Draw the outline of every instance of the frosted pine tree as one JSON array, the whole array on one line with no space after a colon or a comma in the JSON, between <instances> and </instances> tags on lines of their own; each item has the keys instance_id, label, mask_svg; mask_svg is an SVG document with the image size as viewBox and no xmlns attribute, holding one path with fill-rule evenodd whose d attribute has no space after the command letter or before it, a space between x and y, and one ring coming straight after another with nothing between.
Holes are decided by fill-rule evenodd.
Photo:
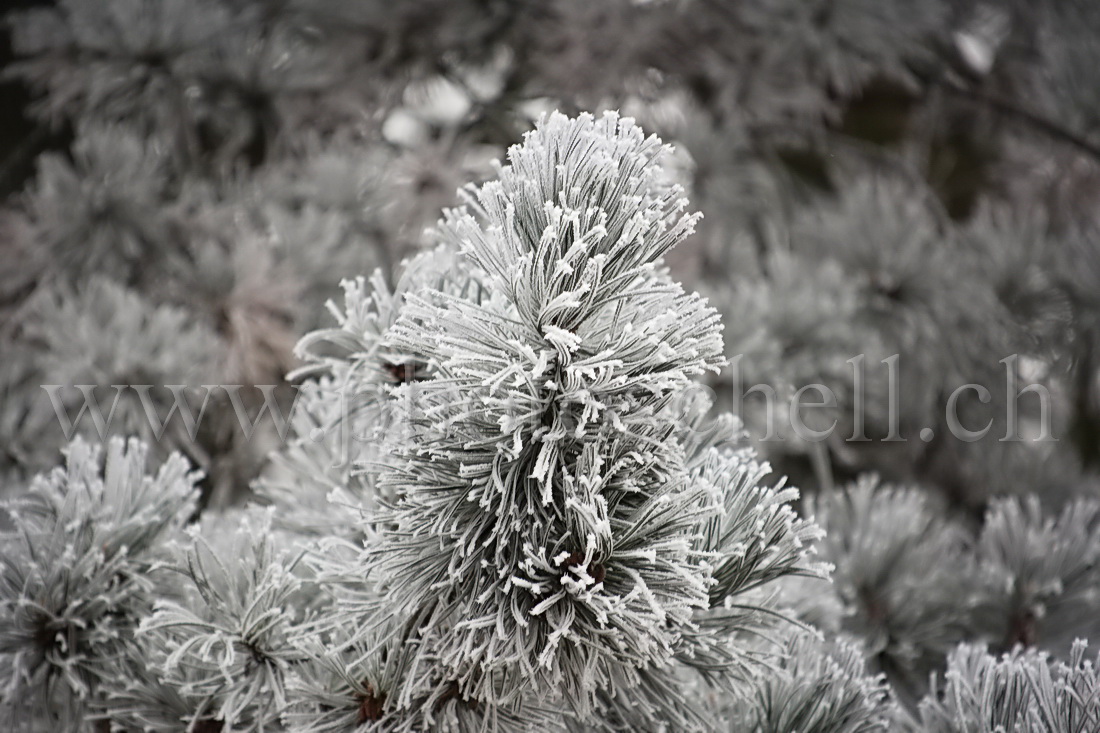
<instances>
[{"instance_id":1,"label":"frosted pine tree","mask_svg":"<svg viewBox=\"0 0 1100 733\"><path fill-rule=\"evenodd\" d=\"M470 1L17 0L8 16L14 58L2 77L26 84L29 117L40 123L31 137L0 140L0 244L0 492L28 499L48 485L92 506L95 482L29 478L57 464L65 437L43 383L69 383L59 394L71 418L83 401L73 384L94 383L108 409L113 383L282 383L299 336L326 323L323 304L348 277L341 321L301 342L308 364L290 439L248 489L274 436L240 439L233 406L215 394L196 438L177 417L148 452L148 471L178 450L203 473L195 538L149 526L160 552L132 549L122 578L93 571L87 584L67 585L60 571L23 583L27 556L99 568L79 524L28 524L25 511L2 553L14 573L4 587L4 609L43 606L80 648L66 651L5 609L5 648L52 659L19 680L68 679L51 688L58 718L31 719L32 730L97 722L125 730L315 729L456 724L650 727L700 708L734 731L923 729L1057 729L1053 712L1096 728L1086 695L1096 677L1076 638L1096 639L1100 393L1097 209L1099 15L1089 2L826 0L490 3ZM583 273L525 270L510 292L499 284L516 253L481 262L472 236L502 217L472 194L473 229L453 218L431 249L398 268L461 181L487 179L486 163L551 109L621 109L678 148L662 162L706 217L689 244L668 254L670 273L707 295L724 318L726 355L780 398L811 382L832 387L839 405L815 416L839 425L828 442L762 441L755 449L809 494L801 508L829 535L815 545L836 581L785 577L775 610L821 628L827 644L781 625L767 644L741 633L733 647L749 658L782 649L771 669L701 693L685 676L658 678L597 644L616 684L573 696L595 712L583 721L537 686L487 713L485 688L515 678L520 649L487 680L451 674L474 661L487 632L459 626L469 649L444 644L457 620L385 590L407 574L381 547L416 526L414 507L468 508L447 498L479 473L426 495L408 489L437 451L494 450L490 443L434 444L442 420L518 433L522 452L544 444L524 422L551 404L562 421L543 426L569 476L581 475L594 424L620 411L581 369L572 403L509 396L528 369L486 386L476 380L517 354L508 344L469 364L455 349L500 312L519 344L548 338L529 312L554 287L576 290ZM1017 353L1018 379L1050 389L1055 442L1006 441L1003 357ZM551 566L598 602L623 588L622 545L597 532L593 557ZM545 321L584 337L546 363L589 364L595 297L586 290ZM993 403L959 402L964 425L996 424L986 440L952 440L941 408L950 391L967 382L988 386ZM894 353L902 362L901 443L883 442L890 415L882 360ZM866 443L852 441L851 357L867 357ZM121 398L113 432L149 437L145 406L133 391ZM731 384L702 351L675 367L723 392ZM528 622L535 636L579 603L574 592ZM719 438L684 432L687 474ZM536 242L552 217L516 212L513 224ZM431 570L427 539L418 533L397 554ZM496 590L481 568L462 581L491 592L476 610L487 623ZM640 455L663 471L680 437ZM188 558L234 557L224 569L191 573ZM1022 397L1019 416L1026 434L1037 419L1035 395ZM648 287L615 295L617 304L660 301ZM763 414L753 396L741 412L753 437ZM601 523L567 512L569 537ZM649 635L651 661L677 631ZM172 394L154 388L151 406L166 416ZM215 514L250 497L271 507ZM33 701L31 683L9 688L9 700ZM563 660L573 637L561 633L550 657ZM680 416L697 401L688 395L662 413ZM453 561L490 559L493 543ZM465 389L448 403L438 377ZM431 524L430 537L447 539L452 525ZM500 502L482 511L507 524ZM540 496L529 519L547 522ZM77 434L94 437L87 414Z\"/></svg>"},{"instance_id":2,"label":"frosted pine tree","mask_svg":"<svg viewBox=\"0 0 1100 733\"><path fill-rule=\"evenodd\" d=\"M172 457L152 475L145 475L147 450L140 442L115 439L104 452L78 439L67 448L64 465L35 479L20 497L4 506L6 516L16 524L3 533L0 573L0 679L4 694L0 717L17 730L85 730L89 721L102 714L108 687L127 684L147 663L133 635L157 600L173 593L176 584L155 569L170 557L170 542L180 538L183 527L195 511L197 477L178 454Z\"/></svg>"},{"instance_id":3,"label":"frosted pine tree","mask_svg":"<svg viewBox=\"0 0 1100 733\"><path fill-rule=\"evenodd\" d=\"M344 331L329 342L378 337L332 365L351 394L402 364L390 393L404 430L387 442L376 479L383 508L362 518L367 542L354 570L326 562L320 569L323 587L334 589L333 609L317 620L318 634L342 636L353 667L343 715L331 710L331 721L379 721L379 730L509 728L525 718L587 729L709 729L716 724L701 683L726 684L755 672L756 647L740 637L769 621L758 588L781 575L821 571L807 560L803 543L815 532L787 506L796 493L756 486L767 470L728 444L737 435L728 417L705 430L700 416L683 417L693 378L722 364L720 329L714 310L670 279L658 259L691 232L694 221L678 188L663 179L659 161L666 148L627 120L610 113L602 118L551 116L511 152L496 181L468 190L469 205L446 215L439 232L464 265L428 274L418 291L409 289L391 327L356 332L359 290L351 290ZM294 719L308 730L312 713L297 711ZM372 369L347 370L350 359ZM363 649L363 639L378 639L375 649ZM401 661L386 663L386 648Z\"/></svg>"},{"instance_id":4,"label":"frosted pine tree","mask_svg":"<svg viewBox=\"0 0 1100 733\"><path fill-rule=\"evenodd\" d=\"M494 181L468 191L468 206L448 213L438 228L442 247L410 262L400 287L367 294L365 281L349 284L340 326L303 341L319 371L306 428L259 491L274 503L266 513L247 509L235 536L232 518L210 518L160 547L159 596L120 608L113 581L85 589L78 629L105 629L80 646L29 631L26 644L46 644L51 667L41 667L41 650L16 653L8 706L38 684L82 706L54 723L79 727L82 709L114 729L165 729L171 719L190 730L401 731L428 730L712 730L721 723L725 700L768 671L763 637L785 638L768 584L787 575L824 573L807 555L817 531L789 506L797 492L760 483L768 470L737 444L737 422L728 416L708 423L704 401L692 397L694 379L723 363L720 324L712 308L670 278L659 258L689 234L695 221L679 188L665 179L659 162L668 149L629 120L610 113L600 118L549 116L516 147ZM349 473L309 472L306 437L331 454L316 426L335 427L354 413L330 409L348 400L383 430ZM7 535L33 557L48 545L98 568L107 550L77 542L64 518L48 515L39 533ZM39 602L31 583L4 585L5 628ZM60 501L85 502L95 482L54 482ZM99 672L90 682L63 672L74 664ZM137 536L154 536L150 506L129 521L152 523ZM134 641L109 640L117 623L125 623Z\"/></svg>"}]
</instances>

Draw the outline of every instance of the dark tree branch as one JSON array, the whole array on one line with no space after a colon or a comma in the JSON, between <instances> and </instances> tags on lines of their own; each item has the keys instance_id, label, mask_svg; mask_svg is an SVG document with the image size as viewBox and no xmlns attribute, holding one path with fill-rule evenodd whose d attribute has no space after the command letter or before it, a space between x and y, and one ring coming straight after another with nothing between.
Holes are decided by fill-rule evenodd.
<instances>
[{"instance_id":1,"label":"dark tree branch","mask_svg":"<svg viewBox=\"0 0 1100 733\"><path fill-rule=\"evenodd\" d=\"M980 91L967 88L951 80L939 79L932 83L955 97L993 110L1005 116L1026 124L1049 137L1074 148L1100 161L1100 145L1095 144L1079 134L1065 128L1043 116L1018 106L1008 100Z\"/></svg>"}]
</instances>

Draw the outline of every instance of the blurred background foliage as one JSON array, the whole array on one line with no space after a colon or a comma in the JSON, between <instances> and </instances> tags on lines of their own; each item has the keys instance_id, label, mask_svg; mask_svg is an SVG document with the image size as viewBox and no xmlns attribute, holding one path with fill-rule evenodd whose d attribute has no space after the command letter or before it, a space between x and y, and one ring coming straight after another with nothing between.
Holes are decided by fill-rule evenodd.
<instances>
[{"instance_id":1,"label":"blurred background foliage","mask_svg":"<svg viewBox=\"0 0 1100 733\"><path fill-rule=\"evenodd\" d=\"M780 424L793 391L812 382L833 388L838 403L814 416L839 427L826 442L756 441L777 472L792 476L829 534L821 552L839 567L833 596L791 600L819 623L865 636L873 666L916 695L958 640L978 638L1000 650L1021 643L1065 651L1094 625L1100 536L1095 521L1100 461L1100 93L1100 6L1087 0L650 0L361 0L18 0L5 18L0 120L0 470L10 487L54 463L65 440L42 384L93 384L106 413L116 384L277 384L289 403L294 344L305 331L331 323L324 306L342 280L380 268L384 278L427 241L424 236L466 181L481 181L542 112L619 109L676 147L675 173L704 219L693 239L671 257L673 272L724 312L726 349L745 382L774 388ZM171 424L156 450L181 450L204 471L204 503L225 507L245 497L276 437L241 435L231 401L214 394L196 440ZM1021 441L1008 441L1006 376L1047 389L1054 442L1039 442L1040 400L1032 393L1018 399ZM740 402L732 368L711 383L723 411L738 403L751 436L764 436L770 415L759 393ZM964 426L993 428L975 443L951 438L943 409L955 388L972 383L989 388L988 405L969 390L957 402ZM148 433L143 404L132 394L119 401L115 432ZM866 368L862 442L844 440L858 430L851 359L863 354ZM891 414L886 358L899 354L899 406ZM163 418L173 403L168 389L153 389L151 402ZM85 398L72 387L59 393L74 416ZM895 416L903 441L885 441Z\"/></svg>"}]
</instances>

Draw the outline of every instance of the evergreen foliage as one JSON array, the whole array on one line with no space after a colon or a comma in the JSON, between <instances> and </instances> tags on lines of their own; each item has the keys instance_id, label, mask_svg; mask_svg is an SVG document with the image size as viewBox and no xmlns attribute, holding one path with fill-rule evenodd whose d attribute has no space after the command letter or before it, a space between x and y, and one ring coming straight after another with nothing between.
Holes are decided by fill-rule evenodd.
<instances>
[{"instance_id":1,"label":"evergreen foliage","mask_svg":"<svg viewBox=\"0 0 1100 733\"><path fill-rule=\"evenodd\" d=\"M739 731L790 733L1100 731L1095 648L1100 617L1100 249L1096 216L1100 177L1100 11L1088 0L785 0L531 1L473 0L23 0L3 19L12 44L0 94L32 95L32 104L0 102L0 126L22 113L29 138L0 134L0 723L22 731ZM807 428L833 431L822 441L792 429L788 401L811 383L828 387L836 401L804 414ZM981 437L963 439L944 410L955 394L958 422Z\"/></svg>"}]
</instances>

